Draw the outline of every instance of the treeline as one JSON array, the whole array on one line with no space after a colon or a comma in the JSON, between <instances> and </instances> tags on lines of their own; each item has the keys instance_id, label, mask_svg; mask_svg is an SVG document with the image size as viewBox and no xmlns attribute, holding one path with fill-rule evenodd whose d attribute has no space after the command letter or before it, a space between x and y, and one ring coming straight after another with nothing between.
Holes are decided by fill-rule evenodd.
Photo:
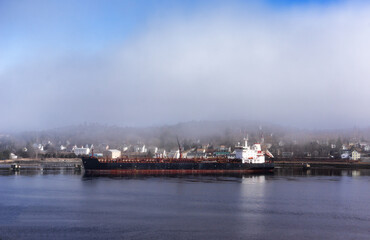
<instances>
[{"instance_id":1,"label":"treeline","mask_svg":"<svg viewBox=\"0 0 370 240\"><path fill-rule=\"evenodd\" d=\"M276 143L271 146L270 151L274 156L278 158L282 156L284 152L290 152L294 154L293 156L299 158L315 158L319 157L328 158L340 158L342 151L342 144L349 144L349 139L343 139L339 138L337 139L330 139L322 143L315 141L307 142L299 144L292 142L287 142L283 144Z\"/></svg>"},{"instance_id":2,"label":"treeline","mask_svg":"<svg viewBox=\"0 0 370 240\"><path fill-rule=\"evenodd\" d=\"M312 156L326 156L339 154L342 144L357 141L370 141L370 128L362 129L357 129L318 131L295 129L264 123L243 121L195 121L163 126L142 128L136 128L102 125L93 123L35 132L24 132L5 137L0 137L0 159L8 159L11 152L22 158L49 157L74 157L68 153L59 150L61 145L65 146L69 152L74 144L79 147L93 144L96 148L107 145L111 148L119 148L138 145L154 146L168 151L177 148L177 140L178 138L183 149L200 148L206 143L214 147L224 145L233 148L238 142L242 142L244 137L248 137L249 143L264 142L275 156L279 156L283 152L294 152L296 156L307 156L307 152ZM34 144L42 144L45 150L36 152ZM335 143L335 149L330 145Z\"/></svg>"},{"instance_id":3,"label":"treeline","mask_svg":"<svg viewBox=\"0 0 370 240\"><path fill-rule=\"evenodd\" d=\"M15 154L18 158L40 158L38 159L47 158L76 158L77 156L72 152L63 152L59 151L54 147L50 145L45 145L45 151L39 151L34 148L31 143L22 146L22 141L17 142L16 139L5 138L0 140L0 160L10 159L11 153Z\"/></svg>"}]
</instances>

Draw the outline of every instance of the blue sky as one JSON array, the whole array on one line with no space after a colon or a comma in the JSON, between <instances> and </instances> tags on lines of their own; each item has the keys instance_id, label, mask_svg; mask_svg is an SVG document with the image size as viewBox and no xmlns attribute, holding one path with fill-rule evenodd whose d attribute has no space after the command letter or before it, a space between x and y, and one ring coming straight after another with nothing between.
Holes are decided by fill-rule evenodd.
<instances>
[{"instance_id":1,"label":"blue sky","mask_svg":"<svg viewBox=\"0 0 370 240\"><path fill-rule=\"evenodd\" d=\"M365 1L304 0L228 1L97 1L87 0L81 1L67 0L63 1L22 0L18 1L0 1L0 81L3 91L0 97L0 108L7 112L7 118L0 118L0 130L12 130L43 129L91 121L91 112L97 112L92 121L125 126L142 126L177 123L182 121L239 119L258 120L297 127L328 128L367 126L370 121L370 114L364 112L370 99L368 94L370 71L367 65L370 60L368 45L370 41L370 4ZM220 116L219 109L228 109L227 114ZM342 109L351 109L352 114L348 114Z\"/></svg>"},{"instance_id":2,"label":"blue sky","mask_svg":"<svg viewBox=\"0 0 370 240\"><path fill-rule=\"evenodd\" d=\"M212 1L208 0L200 1L195 0L179 1L168 0L160 1L149 0L133 1L100 1L96 0L88 1L76 1L72 0L58 1L25 0L17 1L2 1L0 3L0 49L7 60L2 59L1 64L7 65L15 62L22 61L23 56L30 57L34 54L38 55L40 48L50 47L61 54L66 51L89 51L94 52L113 44L120 44L131 35L144 30L151 18L159 18L168 16L172 14L179 14L185 16L190 16L201 9L210 9L220 6L241 6L247 8L251 5L261 4L270 8L274 11L282 11L294 7L299 7L303 8L308 5L319 5L324 7L343 1L333 0L277 0L255 1Z\"/></svg>"},{"instance_id":3,"label":"blue sky","mask_svg":"<svg viewBox=\"0 0 370 240\"><path fill-rule=\"evenodd\" d=\"M273 6L277 6L288 7L300 5L314 4L321 5L334 4L339 2L343 2L344 1L336 0L267 0L266 2L271 5Z\"/></svg>"}]
</instances>

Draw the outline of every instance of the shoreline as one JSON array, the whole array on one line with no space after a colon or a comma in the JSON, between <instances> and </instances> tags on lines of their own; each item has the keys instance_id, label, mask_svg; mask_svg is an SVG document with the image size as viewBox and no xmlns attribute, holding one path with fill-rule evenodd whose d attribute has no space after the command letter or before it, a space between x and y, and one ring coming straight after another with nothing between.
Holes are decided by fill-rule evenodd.
<instances>
[{"instance_id":1,"label":"shoreline","mask_svg":"<svg viewBox=\"0 0 370 240\"><path fill-rule=\"evenodd\" d=\"M311 168L322 168L345 169L370 169L370 162L363 162L357 161L359 162L337 161L319 161L315 160L311 161L307 159L306 161L298 160L274 160L275 168L302 168L305 164L309 164ZM8 165L17 164L24 167L31 166L42 166L65 167L72 167L76 164L77 165L82 165L82 162L80 158L46 158L44 159L27 159L5 160L0 160L0 165Z\"/></svg>"},{"instance_id":2,"label":"shoreline","mask_svg":"<svg viewBox=\"0 0 370 240\"><path fill-rule=\"evenodd\" d=\"M336 161L274 161L275 165L275 168L304 168L305 164L309 164L311 169L312 168L323 168L342 169L370 169L370 163L368 162L346 162L340 161L342 162Z\"/></svg>"},{"instance_id":3,"label":"shoreline","mask_svg":"<svg viewBox=\"0 0 370 240\"><path fill-rule=\"evenodd\" d=\"M77 169L81 170L82 162L80 158L47 158L43 159L27 159L5 160L0 160L0 170L7 170L12 169L12 165L16 164L17 165L16 169L18 170L20 169L29 170L52 169L61 169L65 168L72 169Z\"/></svg>"},{"instance_id":4,"label":"shoreline","mask_svg":"<svg viewBox=\"0 0 370 240\"><path fill-rule=\"evenodd\" d=\"M26 158L20 158L22 159L17 159L13 160L9 159L5 160L0 160L0 164L31 164L29 163L35 164L40 163L38 164L47 163L81 163L81 158L46 158L42 159Z\"/></svg>"}]
</instances>

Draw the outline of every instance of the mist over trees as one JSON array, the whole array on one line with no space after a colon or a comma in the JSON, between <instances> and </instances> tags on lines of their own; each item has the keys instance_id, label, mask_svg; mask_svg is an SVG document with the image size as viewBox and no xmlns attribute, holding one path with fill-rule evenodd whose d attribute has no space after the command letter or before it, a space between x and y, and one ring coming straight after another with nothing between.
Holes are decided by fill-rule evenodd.
<instances>
[{"instance_id":1,"label":"mist over trees","mask_svg":"<svg viewBox=\"0 0 370 240\"><path fill-rule=\"evenodd\" d=\"M248 136L249 143L260 142L274 154L280 154L284 151L298 153L297 157L315 156L326 156L338 154L342 145L351 141L368 141L370 137L370 128L364 129L331 130L325 131L306 130L283 127L267 123L233 120L235 121L195 121L169 125L141 128L122 127L88 123L43 131L23 132L11 135L1 135L0 140L0 159L8 159L10 153L14 153L23 158L32 158L36 156L35 144L43 144L44 157L76 157L69 153L59 154L59 146L84 146L92 144L97 147L102 145L120 149L124 146L144 145L157 147L169 151L177 148L177 137L183 149L186 150L207 144L214 147L224 145L232 148Z\"/></svg>"}]
</instances>

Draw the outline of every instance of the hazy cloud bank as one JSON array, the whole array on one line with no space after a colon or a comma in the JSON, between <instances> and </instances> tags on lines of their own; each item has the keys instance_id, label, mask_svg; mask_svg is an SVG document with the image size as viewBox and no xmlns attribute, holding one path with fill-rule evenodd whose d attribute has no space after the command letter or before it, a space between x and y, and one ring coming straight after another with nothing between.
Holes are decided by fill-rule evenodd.
<instances>
[{"instance_id":1,"label":"hazy cloud bank","mask_svg":"<svg viewBox=\"0 0 370 240\"><path fill-rule=\"evenodd\" d=\"M87 121L122 125L137 126L172 123L195 120L249 119L301 127L320 128L330 128L360 126L369 126L370 118L369 106L370 72L368 65L370 61L370 4L344 4L325 7L298 8L278 11L261 6L221 7L199 9L191 14L175 14L151 18L146 27L132 35L121 44L115 44L98 52L78 51L67 51L63 54L55 54L49 44L39 55L30 56L21 63L0 71L0 81L2 90L0 105L5 117L0 118L1 130L15 129L48 128Z\"/></svg>"}]
</instances>

